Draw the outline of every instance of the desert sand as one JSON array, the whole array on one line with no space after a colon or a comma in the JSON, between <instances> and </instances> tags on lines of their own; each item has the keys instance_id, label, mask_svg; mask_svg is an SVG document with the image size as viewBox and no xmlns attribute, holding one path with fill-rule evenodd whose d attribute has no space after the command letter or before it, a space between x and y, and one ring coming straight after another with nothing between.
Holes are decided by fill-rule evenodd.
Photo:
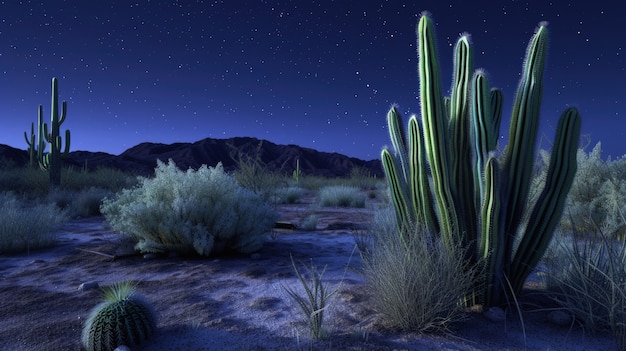
<instances>
[{"instance_id":1,"label":"desert sand","mask_svg":"<svg viewBox=\"0 0 626 351\"><path fill-rule=\"evenodd\" d=\"M72 220L57 231L58 243L53 247L20 255L0 256L0 350L23 351L81 350L80 339L83 324L91 309L102 300L99 289L79 290L82 283L96 283L102 286L124 280L138 281L138 292L153 304L159 316L157 332L150 340L134 350L522 350L618 350L616 343L609 333L587 334L576 325L560 326L549 321L547 299L537 285L530 284L521 298L522 317L509 311L504 321L493 321L478 313L471 313L466 320L452 326L452 335L426 335L403 333L386 328L368 298L366 281L358 274L361 262L355 244L354 234L365 226L372 216L373 204L364 209L315 208L306 203L280 206L281 221L297 223L313 212L319 216L318 230L308 232L296 230L277 230L259 253L234 257L202 258L161 257L146 259L140 255L132 255L132 243L110 229L101 217ZM331 289L338 289L326 314L326 339L312 341L297 306L286 292L284 287L301 288L291 268L290 255L295 261L325 269L324 280Z\"/></svg>"}]
</instances>

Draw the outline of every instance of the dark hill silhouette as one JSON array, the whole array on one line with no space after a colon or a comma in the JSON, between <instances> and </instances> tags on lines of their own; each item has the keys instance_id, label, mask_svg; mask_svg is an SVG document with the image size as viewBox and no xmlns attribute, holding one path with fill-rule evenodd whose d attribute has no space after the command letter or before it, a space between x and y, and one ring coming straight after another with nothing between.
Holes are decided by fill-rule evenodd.
<instances>
[{"instance_id":1,"label":"dark hill silhouette","mask_svg":"<svg viewBox=\"0 0 626 351\"><path fill-rule=\"evenodd\" d=\"M348 176L353 168L358 167L364 169L374 176L379 177L383 176L380 160L366 161L336 153L321 152L316 150L295 145L278 145L268 141L249 137L237 137L226 139L218 139L208 138L192 143L175 143L171 144L149 143L141 143L125 151L118 156L102 152L76 151L71 152L65 160L65 164L81 168L86 167L91 170L100 167L114 168L141 175L152 175L158 159L165 162L171 158L181 169L192 168L196 169L204 164L211 166L221 162L226 170L232 170L236 168L235 159L240 155L245 158L259 156L261 161L268 166L270 170L290 173L295 169L298 158L303 174L331 177L343 177ZM28 164L28 155L26 151L0 144L0 159L16 166L22 166Z\"/></svg>"}]
</instances>

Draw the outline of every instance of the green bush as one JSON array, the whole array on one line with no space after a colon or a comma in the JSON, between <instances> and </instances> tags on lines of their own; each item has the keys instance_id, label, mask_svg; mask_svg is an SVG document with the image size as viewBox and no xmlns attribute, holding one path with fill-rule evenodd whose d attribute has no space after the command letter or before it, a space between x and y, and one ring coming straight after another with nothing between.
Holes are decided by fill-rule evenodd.
<instances>
[{"instance_id":1,"label":"green bush","mask_svg":"<svg viewBox=\"0 0 626 351\"><path fill-rule=\"evenodd\" d=\"M112 198L105 198L100 210L106 217L107 221L115 230L133 237L139 242L135 248L143 252L176 252L183 255L194 254L208 256L230 251L247 253L256 251L261 248L277 217L276 213L257 195L251 191L240 186L233 177L225 173L220 163L215 168L203 166L196 171L191 169L183 173L171 160L167 165L159 161L153 178L141 178L139 185L131 189L125 189Z\"/></svg>"},{"instance_id":2,"label":"green bush","mask_svg":"<svg viewBox=\"0 0 626 351\"><path fill-rule=\"evenodd\" d=\"M135 294L135 285L131 282L122 282L103 289L105 300L94 308L85 323L82 333L82 344L87 351L112 351L120 345L131 346L137 345L149 338L156 329L156 314L151 305L140 295Z\"/></svg>"},{"instance_id":3,"label":"green bush","mask_svg":"<svg viewBox=\"0 0 626 351\"><path fill-rule=\"evenodd\" d=\"M369 233L361 234L357 242L363 261L363 274L368 283L369 290L372 295L375 307L389 326L406 331L427 332L435 332L446 331L451 323L464 319L462 301L474 284L477 270L471 267L467 267L460 248L444 247L439 237L430 234L417 227L405 228L405 233L399 233L394 214L389 210L378 210L374 218Z\"/></svg>"},{"instance_id":4,"label":"green bush","mask_svg":"<svg viewBox=\"0 0 626 351\"><path fill-rule=\"evenodd\" d=\"M356 187L339 185L335 186L327 186L319 190L320 205L328 207L350 207L361 208L365 207L365 195L361 193L360 189Z\"/></svg>"},{"instance_id":5,"label":"green bush","mask_svg":"<svg viewBox=\"0 0 626 351\"><path fill-rule=\"evenodd\" d=\"M56 239L52 233L63 222L67 220L67 216L65 212L61 210L53 204L28 204L19 200L16 196L11 193L0 193L0 253L15 252L21 252L51 246Z\"/></svg>"}]
</instances>

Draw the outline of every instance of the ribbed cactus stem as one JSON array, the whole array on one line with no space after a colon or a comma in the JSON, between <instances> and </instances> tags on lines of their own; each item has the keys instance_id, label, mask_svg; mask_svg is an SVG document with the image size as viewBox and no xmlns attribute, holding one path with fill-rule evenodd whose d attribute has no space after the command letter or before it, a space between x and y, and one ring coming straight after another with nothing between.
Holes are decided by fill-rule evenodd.
<instances>
[{"instance_id":1,"label":"ribbed cactus stem","mask_svg":"<svg viewBox=\"0 0 626 351\"><path fill-rule=\"evenodd\" d=\"M389 134L395 154L400 163L403 179L403 183L407 183L408 181L409 172L407 162L408 148L403 125L402 117L396 106L392 106L387 115L387 122L389 129Z\"/></svg>"},{"instance_id":2,"label":"ribbed cactus stem","mask_svg":"<svg viewBox=\"0 0 626 351\"><path fill-rule=\"evenodd\" d=\"M517 249L511 265L513 288L519 290L528 276L543 256L552 238L555 229L561 217L567 195L572 185L577 168L577 162L576 158L581 125L581 118L577 109L569 107L560 117L547 175L543 191L541 192L529 217L525 233Z\"/></svg>"},{"instance_id":3,"label":"ribbed cactus stem","mask_svg":"<svg viewBox=\"0 0 626 351\"><path fill-rule=\"evenodd\" d=\"M434 196L439 212L439 223L442 236L445 242L450 243L455 240L459 226L457 221L455 205L453 198L450 161L449 154L448 120L440 80L440 73L434 36L434 26L431 19L426 16L422 16L418 25L418 71L420 79L420 97L426 152L431 171L434 190Z\"/></svg>"},{"instance_id":4,"label":"ribbed cactus stem","mask_svg":"<svg viewBox=\"0 0 626 351\"><path fill-rule=\"evenodd\" d=\"M417 221L423 224L430 233L440 233L440 228L437 219L436 212L431 193L428 174L428 167L426 163L425 148L422 136L422 129L419 122L414 115L409 120L409 158L411 199L417 216Z\"/></svg>"},{"instance_id":5,"label":"ribbed cactus stem","mask_svg":"<svg viewBox=\"0 0 626 351\"><path fill-rule=\"evenodd\" d=\"M529 191L534 160L536 139L539 122L539 113L543 88L542 84L543 70L545 65L548 35L548 31L546 25L542 23L535 33L528 46L522 74L514 103L509 135L509 142L507 146L503 169L507 178L505 192L507 199L506 231L510 238L507 244L510 252L513 244L513 237L522 218L525 209Z\"/></svg>"},{"instance_id":6,"label":"ribbed cactus stem","mask_svg":"<svg viewBox=\"0 0 626 351\"><path fill-rule=\"evenodd\" d=\"M403 176L397 164L397 160L388 149L383 149L381 153L382 162L391 193L391 198L394 208L398 225L402 225L405 223L410 223L414 220L415 216L409 207L409 200L407 197L407 193L405 185L403 183Z\"/></svg>"}]
</instances>

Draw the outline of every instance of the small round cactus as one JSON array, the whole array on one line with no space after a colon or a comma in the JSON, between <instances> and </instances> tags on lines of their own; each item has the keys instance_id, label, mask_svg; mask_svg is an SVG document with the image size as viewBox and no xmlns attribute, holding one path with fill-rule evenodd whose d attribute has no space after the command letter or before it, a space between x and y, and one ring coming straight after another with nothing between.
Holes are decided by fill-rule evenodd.
<instances>
[{"instance_id":1,"label":"small round cactus","mask_svg":"<svg viewBox=\"0 0 626 351\"><path fill-rule=\"evenodd\" d=\"M117 283L103 289L105 300L94 308L86 322L82 332L82 343L87 351L112 351L121 345L131 346L139 344L153 334L156 328L156 315L151 305L140 295L135 294L135 283L127 282Z\"/></svg>"}]
</instances>

